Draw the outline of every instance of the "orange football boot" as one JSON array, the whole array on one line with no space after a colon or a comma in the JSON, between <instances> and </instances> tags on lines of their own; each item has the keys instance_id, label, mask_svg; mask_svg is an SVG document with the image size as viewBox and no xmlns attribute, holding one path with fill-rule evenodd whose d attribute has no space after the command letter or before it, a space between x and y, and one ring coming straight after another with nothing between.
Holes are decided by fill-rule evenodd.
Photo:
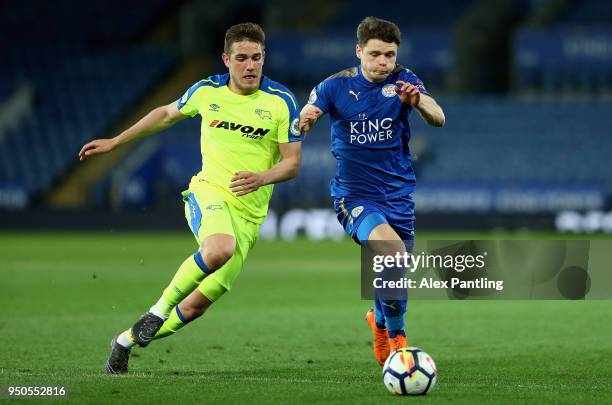
<instances>
[{"instance_id":1,"label":"orange football boot","mask_svg":"<svg viewBox=\"0 0 612 405\"><path fill-rule=\"evenodd\" d=\"M399 349L406 348L408 347L408 343L406 337L399 334L394 338L390 338L388 339L390 351L391 353Z\"/></svg>"},{"instance_id":2,"label":"orange football boot","mask_svg":"<svg viewBox=\"0 0 612 405\"><path fill-rule=\"evenodd\" d=\"M380 329L376 326L374 310L370 309L366 314L365 318L372 332L373 338L374 340L373 351L377 361L381 366L384 364L390 353L389 343L390 341L386 329Z\"/></svg>"}]
</instances>

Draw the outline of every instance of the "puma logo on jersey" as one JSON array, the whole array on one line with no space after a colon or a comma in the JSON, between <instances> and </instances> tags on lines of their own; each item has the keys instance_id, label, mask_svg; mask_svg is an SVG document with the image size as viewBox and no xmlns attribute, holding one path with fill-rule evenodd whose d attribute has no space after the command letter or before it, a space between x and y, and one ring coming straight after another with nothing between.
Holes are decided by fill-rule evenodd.
<instances>
[{"instance_id":1,"label":"puma logo on jersey","mask_svg":"<svg viewBox=\"0 0 612 405\"><path fill-rule=\"evenodd\" d=\"M356 99L357 102L359 100L358 96L359 97L360 92L355 93L355 92L351 90L350 89L349 94L353 95Z\"/></svg>"},{"instance_id":2,"label":"puma logo on jersey","mask_svg":"<svg viewBox=\"0 0 612 405\"><path fill-rule=\"evenodd\" d=\"M213 120L208 127L226 129L232 131L239 131L249 138L253 138L258 137L260 139L268 133L271 129L257 128L250 126L232 122L216 120Z\"/></svg>"}]
</instances>

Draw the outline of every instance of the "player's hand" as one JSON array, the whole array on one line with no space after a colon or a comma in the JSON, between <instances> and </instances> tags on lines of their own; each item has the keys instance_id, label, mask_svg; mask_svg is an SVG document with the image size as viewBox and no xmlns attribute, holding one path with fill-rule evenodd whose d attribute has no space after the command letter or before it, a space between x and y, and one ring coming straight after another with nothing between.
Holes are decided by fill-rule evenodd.
<instances>
[{"instance_id":1,"label":"player's hand","mask_svg":"<svg viewBox=\"0 0 612 405\"><path fill-rule=\"evenodd\" d=\"M238 172L232 177L230 185L230 190L238 196L242 196L257 190L264 185L263 176L259 173L249 172L241 171L243 172Z\"/></svg>"},{"instance_id":2,"label":"player's hand","mask_svg":"<svg viewBox=\"0 0 612 405\"><path fill-rule=\"evenodd\" d=\"M399 80L395 82L399 85L396 91L399 97L402 102L409 105L413 107L419 104L420 98L420 93L417 87L412 84Z\"/></svg>"},{"instance_id":3,"label":"player's hand","mask_svg":"<svg viewBox=\"0 0 612 405\"><path fill-rule=\"evenodd\" d=\"M98 139L93 141L92 141L83 146L79 153L79 160L83 160L87 157L95 154L108 152L114 149L116 145L115 141L111 139Z\"/></svg>"},{"instance_id":4,"label":"player's hand","mask_svg":"<svg viewBox=\"0 0 612 405\"><path fill-rule=\"evenodd\" d=\"M299 129L303 132L307 132L313 127L317 120L319 115L317 111L311 110L312 111L302 112L300 116Z\"/></svg>"}]
</instances>

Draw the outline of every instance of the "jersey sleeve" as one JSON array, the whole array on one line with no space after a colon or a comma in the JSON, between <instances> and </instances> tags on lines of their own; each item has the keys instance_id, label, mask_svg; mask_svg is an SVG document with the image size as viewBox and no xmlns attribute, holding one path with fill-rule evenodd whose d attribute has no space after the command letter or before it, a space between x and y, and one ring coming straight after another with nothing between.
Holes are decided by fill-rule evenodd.
<instances>
[{"instance_id":1,"label":"jersey sleeve","mask_svg":"<svg viewBox=\"0 0 612 405\"><path fill-rule=\"evenodd\" d=\"M280 116L278 126L278 143L298 142L303 140L299 126L300 107L295 96L290 92L288 91L282 95L283 105L281 108Z\"/></svg>"},{"instance_id":2,"label":"jersey sleeve","mask_svg":"<svg viewBox=\"0 0 612 405\"><path fill-rule=\"evenodd\" d=\"M423 94L430 95L430 94L425 87L423 81L413 72L409 69L405 69L402 79L403 80L409 83L414 85L419 91L419 92Z\"/></svg>"},{"instance_id":3,"label":"jersey sleeve","mask_svg":"<svg viewBox=\"0 0 612 405\"><path fill-rule=\"evenodd\" d=\"M312 89L308 100L308 104L313 105L317 107L325 113L328 113L330 109L331 103L329 95L330 91L331 81L329 80L325 80Z\"/></svg>"},{"instance_id":4,"label":"jersey sleeve","mask_svg":"<svg viewBox=\"0 0 612 405\"><path fill-rule=\"evenodd\" d=\"M177 102L177 107L181 113L188 116L193 117L199 113L199 111L195 102L194 95L199 88L203 86L202 82L198 82L191 86L183 95Z\"/></svg>"}]
</instances>

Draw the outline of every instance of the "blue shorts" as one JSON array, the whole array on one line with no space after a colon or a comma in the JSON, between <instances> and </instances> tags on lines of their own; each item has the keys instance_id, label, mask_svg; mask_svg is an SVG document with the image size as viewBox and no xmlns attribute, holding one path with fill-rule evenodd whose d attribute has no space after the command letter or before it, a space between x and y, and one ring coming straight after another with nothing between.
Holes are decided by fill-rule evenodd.
<instances>
[{"instance_id":1,"label":"blue shorts","mask_svg":"<svg viewBox=\"0 0 612 405\"><path fill-rule=\"evenodd\" d=\"M401 198L382 202L375 202L360 198L355 197L342 197L334 199L334 206L339 221L349 236L360 244L367 240L372 230L377 226L381 224L388 224L392 227L402 240L414 240L414 202L411 194Z\"/></svg>"}]
</instances>

